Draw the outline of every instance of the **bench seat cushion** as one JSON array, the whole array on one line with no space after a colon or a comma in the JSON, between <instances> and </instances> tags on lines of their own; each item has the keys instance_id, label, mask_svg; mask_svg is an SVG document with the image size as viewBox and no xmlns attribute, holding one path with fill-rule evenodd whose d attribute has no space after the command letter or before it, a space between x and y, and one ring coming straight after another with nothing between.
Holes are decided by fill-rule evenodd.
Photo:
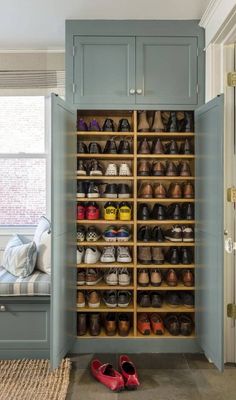
<instances>
[{"instance_id":1,"label":"bench seat cushion","mask_svg":"<svg viewBox=\"0 0 236 400\"><path fill-rule=\"evenodd\" d=\"M0 266L0 296L46 296L50 295L51 287L51 277L46 274L36 270L29 276L24 278L14 276L5 270L4 268Z\"/></svg>"}]
</instances>

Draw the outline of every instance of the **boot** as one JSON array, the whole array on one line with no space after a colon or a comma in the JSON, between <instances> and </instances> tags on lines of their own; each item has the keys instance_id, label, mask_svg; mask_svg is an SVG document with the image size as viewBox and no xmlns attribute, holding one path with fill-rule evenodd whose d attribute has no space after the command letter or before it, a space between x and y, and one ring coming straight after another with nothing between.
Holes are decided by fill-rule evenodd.
<instances>
[{"instance_id":1,"label":"boot","mask_svg":"<svg viewBox=\"0 0 236 400\"><path fill-rule=\"evenodd\" d=\"M138 133L139 132L149 132L150 128L147 120L147 116L146 111L141 111L139 114Z\"/></svg>"},{"instance_id":2,"label":"boot","mask_svg":"<svg viewBox=\"0 0 236 400\"><path fill-rule=\"evenodd\" d=\"M164 132L164 125L162 121L161 112L162 111L156 111L154 117L153 124L151 130L153 132Z\"/></svg>"}]
</instances>

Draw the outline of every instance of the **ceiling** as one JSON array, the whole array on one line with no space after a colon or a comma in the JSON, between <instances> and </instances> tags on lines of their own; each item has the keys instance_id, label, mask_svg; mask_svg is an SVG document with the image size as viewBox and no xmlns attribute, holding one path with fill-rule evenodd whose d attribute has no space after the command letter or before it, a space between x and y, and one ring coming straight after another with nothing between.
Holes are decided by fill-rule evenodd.
<instances>
[{"instance_id":1,"label":"ceiling","mask_svg":"<svg viewBox=\"0 0 236 400\"><path fill-rule=\"evenodd\" d=\"M163 19L200 19L210 0L112 0L9 0L5 1L1 1L0 26L0 50L21 49L64 49L65 19L152 19L156 20Z\"/></svg>"}]
</instances>

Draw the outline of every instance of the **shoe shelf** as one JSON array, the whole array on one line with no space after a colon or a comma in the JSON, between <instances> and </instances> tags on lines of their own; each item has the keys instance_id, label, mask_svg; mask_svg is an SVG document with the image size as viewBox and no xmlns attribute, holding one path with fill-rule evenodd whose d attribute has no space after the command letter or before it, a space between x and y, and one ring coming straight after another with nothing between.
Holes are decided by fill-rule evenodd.
<instances>
[{"instance_id":1,"label":"shoe shelf","mask_svg":"<svg viewBox=\"0 0 236 400\"><path fill-rule=\"evenodd\" d=\"M191 154L192 155L188 155L178 154L174 155L166 154L137 154L137 158L140 159L144 159L148 158L155 159L195 159L195 155Z\"/></svg>"},{"instance_id":2,"label":"shoe shelf","mask_svg":"<svg viewBox=\"0 0 236 400\"><path fill-rule=\"evenodd\" d=\"M101 304L99 307L87 307L89 306L81 307L77 307L76 310L78 312L116 312L123 313L134 312L134 308L133 304L131 304L126 307L109 307L102 303Z\"/></svg>"},{"instance_id":3,"label":"shoe shelf","mask_svg":"<svg viewBox=\"0 0 236 400\"><path fill-rule=\"evenodd\" d=\"M104 282L101 282L95 285L77 285L77 289L80 290L106 290L104 291L111 290L134 290L134 286L133 284L125 286L123 285L109 285Z\"/></svg>"},{"instance_id":4,"label":"shoe shelf","mask_svg":"<svg viewBox=\"0 0 236 400\"><path fill-rule=\"evenodd\" d=\"M151 285L143 287L144 286L137 286L137 290L144 291L182 291L195 290L195 287L193 286L189 287L182 285L184 284L180 282L177 286L169 286L165 283L163 283L159 286L151 286Z\"/></svg>"},{"instance_id":5,"label":"shoe shelf","mask_svg":"<svg viewBox=\"0 0 236 400\"><path fill-rule=\"evenodd\" d=\"M137 200L135 201L142 203L177 203L194 203L195 201L195 199L191 198L192 199L180 198L164 198L160 199L156 198L151 198L147 199L141 198L137 198Z\"/></svg>"},{"instance_id":6,"label":"shoe shelf","mask_svg":"<svg viewBox=\"0 0 236 400\"><path fill-rule=\"evenodd\" d=\"M195 308L194 307L192 308L184 306L183 305L175 307L169 306L169 305L164 303L162 306L162 307L157 308L153 307L143 307L137 306L136 311L140 313L141 312L153 313L154 312L159 314L164 313L191 313L195 312Z\"/></svg>"},{"instance_id":7,"label":"shoe shelf","mask_svg":"<svg viewBox=\"0 0 236 400\"><path fill-rule=\"evenodd\" d=\"M131 269L129 268L134 268L134 264L132 263L117 263L119 262L111 263L103 263L99 262L95 264L84 264L86 263L77 264L77 268L81 269L88 268L97 268L101 269L108 268L108 269L113 268L120 268L118 269L126 268ZM87 287L88 289L88 286Z\"/></svg>"},{"instance_id":8,"label":"shoe shelf","mask_svg":"<svg viewBox=\"0 0 236 400\"><path fill-rule=\"evenodd\" d=\"M137 224L148 225L156 225L175 224L180 225L195 224L195 220L144 220L137 220Z\"/></svg>"},{"instance_id":9,"label":"shoe shelf","mask_svg":"<svg viewBox=\"0 0 236 400\"><path fill-rule=\"evenodd\" d=\"M170 334L166 329L164 335L156 335L153 333L152 333L149 335L144 335L139 332L137 334L136 338L141 339L171 339L175 338L180 339L195 339L196 337L195 331L193 331L191 335L187 336L179 335L175 336Z\"/></svg>"},{"instance_id":10,"label":"shoe shelf","mask_svg":"<svg viewBox=\"0 0 236 400\"><path fill-rule=\"evenodd\" d=\"M101 332L99 335L93 336L88 333L84 335L78 336L77 335L77 339L97 339L121 339L134 338L134 332L133 328L131 328L128 335L124 336L119 335L119 334L117 331L115 335L107 335L103 327L101 330Z\"/></svg>"},{"instance_id":11,"label":"shoe shelf","mask_svg":"<svg viewBox=\"0 0 236 400\"><path fill-rule=\"evenodd\" d=\"M195 264L137 264L137 269L171 269L169 268L178 269L191 269L195 268Z\"/></svg>"},{"instance_id":12,"label":"shoe shelf","mask_svg":"<svg viewBox=\"0 0 236 400\"><path fill-rule=\"evenodd\" d=\"M100 224L117 225L133 225L134 223L134 221L133 220L129 221L113 220L106 220L102 219L94 220L89 220L85 219L87 220L77 220L77 223L82 224L92 224L90 225L96 224Z\"/></svg>"},{"instance_id":13,"label":"shoe shelf","mask_svg":"<svg viewBox=\"0 0 236 400\"><path fill-rule=\"evenodd\" d=\"M87 201L103 202L107 202L112 201L116 202L118 201L122 202L120 201L134 202L134 198L93 198L93 199L85 197L76 197L77 201L84 201L89 202Z\"/></svg>"},{"instance_id":14,"label":"shoe shelf","mask_svg":"<svg viewBox=\"0 0 236 400\"><path fill-rule=\"evenodd\" d=\"M98 159L96 158L103 159L118 159L116 160L125 159L132 159L134 158L134 154L102 154L104 153L95 154L81 153L83 154L77 153L77 158L84 158L86 159L91 158Z\"/></svg>"},{"instance_id":15,"label":"shoe shelf","mask_svg":"<svg viewBox=\"0 0 236 400\"><path fill-rule=\"evenodd\" d=\"M117 241L111 242L100 240L98 241L84 241L82 242L78 241L77 244L79 246L134 246L134 242L130 241Z\"/></svg>"},{"instance_id":16,"label":"shoe shelf","mask_svg":"<svg viewBox=\"0 0 236 400\"><path fill-rule=\"evenodd\" d=\"M133 132L115 132L97 131L77 131L78 138L79 137L84 136L89 138L92 136L101 138L105 138L109 136L117 138L130 137L132 137L136 134Z\"/></svg>"},{"instance_id":17,"label":"shoe shelf","mask_svg":"<svg viewBox=\"0 0 236 400\"><path fill-rule=\"evenodd\" d=\"M137 137L153 137L158 138L163 137L176 139L177 138L194 137L194 132L137 132Z\"/></svg>"},{"instance_id":18,"label":"shoe shelf","mask_svg":"<svg viewBox=\"0 0 236 400\"><path fill-rule=\"evenodd\" d=\"M137 180L148 180L161 181L165 180L170 181L180 181L185 180L183 181L189 180L187 181L195 180L195 177L191 176L186 177L180 176L171 177L169 176L137 176Z\"/></svg>"},{"instance_id":19,"label":"shoe shelf","mask_svg":"<svg viewBox=\"0 0 236 400\"><path fill-rule=\"evenodd\" d=\"M195 243L193 242L153 242L149 241L151 242L137 242L136 245L139 246L144 246L161 247L194 247L195 245Z\"/></svg>"},{"instance_id":20,"label":"shoe shelf","mask_svg":"<svg viewBox=\"0 0 236 400\"><path fill-rule=\"evenodd\" d=\"M129 181L134 180L134 177L132 176L81 176L77 175L77 180L106 180L125 181ZM90 198L93 200L96 200L95 196L94 198Z\"/></svg>"}]
</instances>

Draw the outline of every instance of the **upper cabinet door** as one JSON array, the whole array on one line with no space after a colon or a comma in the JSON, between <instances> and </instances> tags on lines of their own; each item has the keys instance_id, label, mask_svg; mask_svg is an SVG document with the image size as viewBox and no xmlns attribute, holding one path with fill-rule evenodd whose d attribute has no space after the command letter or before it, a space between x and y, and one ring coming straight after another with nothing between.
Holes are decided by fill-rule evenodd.
<instances>
[{"instance_id":1,"label":"upper cabinet door","mask_svg":"<svg viewBox=\"0 0 236 400\"><path fill-rule=\"evenodd\" d=\"M195 141L196 163L196 203L195 214L197 222L196 231L196 250L195 254L196 268L195 278L196 280L196 327L199 343L208 358L221 370L223 370L224 360L224 312L223 308L224 300L224 210L224 108L223 94L214 99L197 110L195 116L195 127L196 137Z\"/></svg>"},{"instance_id":2,"label":"upper cabinet door","mask_svg":"<svg viewBox=\"0 0 236 400\"><path fill-rule=\"evenodd\" d=\"M135 104L135 38L131 37L113 37L91 36L76 36L74 39L74 69L74 95L73 104L87 104L90 106L94 104L104 105L115 104Z\"/></svg>"},{"instance_id":3,"label":"upper cabinet door","mask_svg":"<svg viewBox=\"0 0 236 400\"><path fill-rule=\"evenodd\" d=\"M196 105L198 102L197 89L197 37L136 37L136 104L180 105Z\"/></svg>"}]
</instances>

